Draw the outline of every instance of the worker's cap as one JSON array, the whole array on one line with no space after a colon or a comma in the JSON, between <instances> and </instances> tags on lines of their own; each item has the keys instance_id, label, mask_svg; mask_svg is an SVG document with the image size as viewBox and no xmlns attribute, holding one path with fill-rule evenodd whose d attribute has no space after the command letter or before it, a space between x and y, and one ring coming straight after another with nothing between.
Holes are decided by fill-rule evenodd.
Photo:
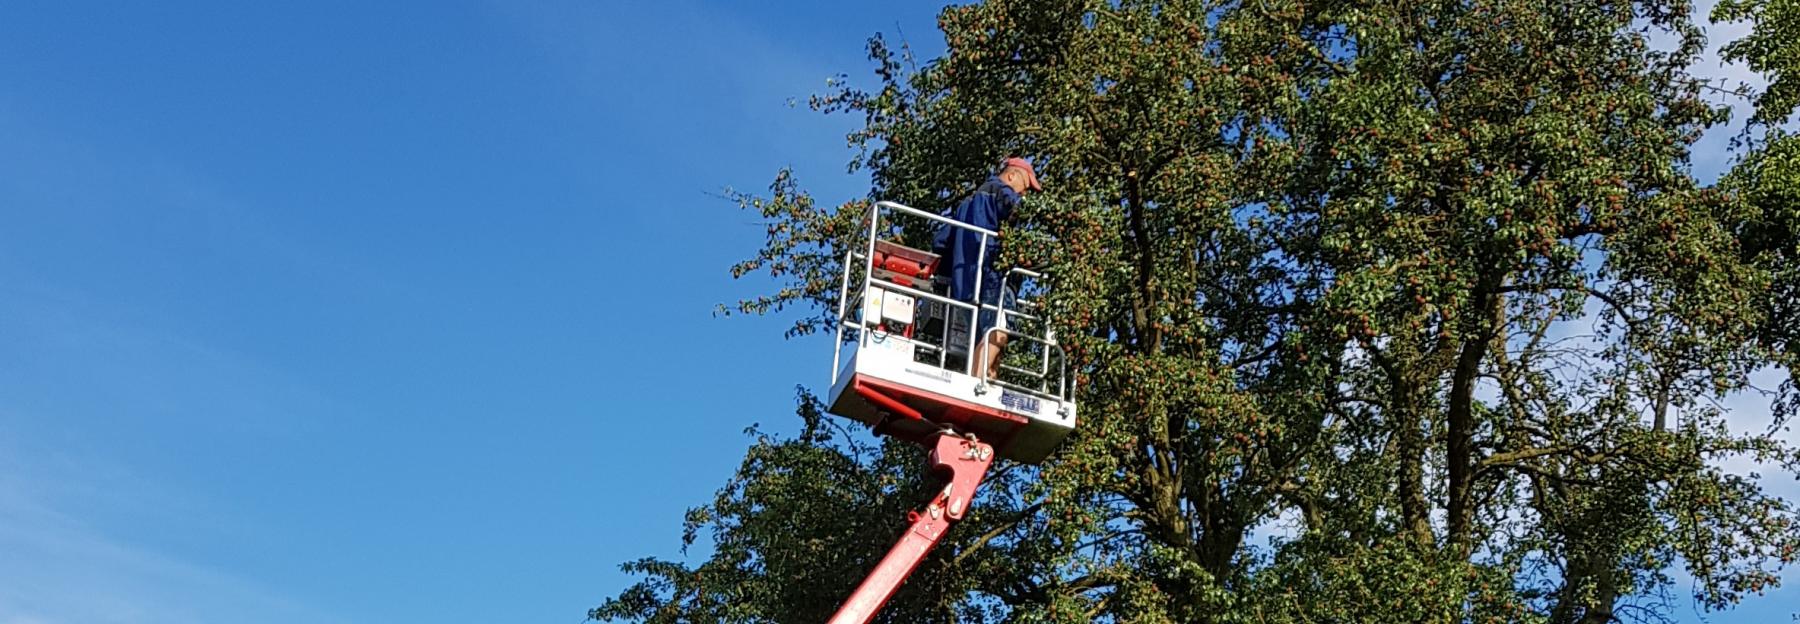
<instances>
[{"instance_id":1,"label":"worker's cap","mask_svg":"<svg viewBox=\"0 0 1800 624\"><path fill-rule=\"evenodd\" d=\"M1011 168L1017 168L1022 170L1026 175L1028 187L1036 191L1041 191L1041 185L1030 162L1025 159L1016 157L1005 159L1002 169Z\"/></svg>"}]
</instances>

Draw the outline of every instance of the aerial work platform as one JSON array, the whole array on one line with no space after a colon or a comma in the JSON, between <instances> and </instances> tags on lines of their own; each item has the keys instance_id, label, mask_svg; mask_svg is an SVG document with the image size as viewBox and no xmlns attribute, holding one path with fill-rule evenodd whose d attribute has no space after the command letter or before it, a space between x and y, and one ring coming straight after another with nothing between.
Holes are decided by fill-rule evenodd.
<instances>
[{"instance_id":1,"label":"aerial work platform","mask_svg":"<svg viewBox=\"0 0 1800 624\"><path fill-rule=\"evenodd\" d=\"M914 442L930 450L928 469L944 486L924 508L908 513L909 527L828 624L867 624L951 527L968 513L979 486L996 457L1027 463L1044 461L1076 425L1075 384L1064 352L1056 341L1041 304L1044 276L1020 268L1005 272L1003 288L982 289L981 279L993 279L987 270L977 270L973 293L995 292L994 300L961 301L949 296L947 261L934 253L902 244L906 237L921 238L942 228L956 228L977 246L976 267L987 267L989 243L998 239L999 233L892 202L879 202L870 209L865 247L845 253L836 318L836 335L828 412L869 424L876 433ZM1007 342L995 379L977 368L978 350L999 333ZM991 315L992 323L979 322L983 313ZM970 329L992 324L977 335Z\"/></svg>"},{"instance_id":2,"label":"aerial work platform","mask_svg":"<svg viewBox=\"0 0 1800 624\"><path fill-rule=\"evenodd\" d=\"M915 226L960 228L980 235L983 244L997 233L891 202L880 202L871 209L867 248L846 254L838 310L837 339L828 411L866 423L880 433L927 444L929 438L947 428L992 443L999 457L1027 463L1038 463L1054 450L1075 426L1076 410L1066 357L1041 313L1042 275L1020 268L1005 273L1008 288L1018 287L1021 296L977 303L947 297L944 260L930 252L906 246L882 234L905 232L901 219L912 219ZM987 379L976 367L972 348L985 344L990 333L1004 333L1008 339L999 379ZM972 340L970 335L978 310L998 316L1000 322Z\"/></svg>"}]
</instances>

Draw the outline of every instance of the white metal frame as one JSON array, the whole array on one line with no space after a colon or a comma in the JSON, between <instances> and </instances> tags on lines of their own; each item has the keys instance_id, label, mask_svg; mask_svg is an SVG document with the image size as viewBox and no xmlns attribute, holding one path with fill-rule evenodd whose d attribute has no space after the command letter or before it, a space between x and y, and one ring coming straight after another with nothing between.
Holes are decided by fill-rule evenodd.
<instances>
[{"instance_id":1,"label":"white metal frame","mask_svg":"<svg viewBox=\"0 0 1800 624\"><path fill-rule=\"evenodd\" d=\"M938 350L938 369L947 370L947 354L951 337L949 314L967 314L971 331L977 327L979 311L990 311L1002 316L1008 329L990 328L977 339L972 335L962 374L982 379L973 372L976 350L996 332L1004 332L1010 340L1022 340L1040 345L1042 354L1038 372L1002 364L1003 369L1038 379L1041 387L1031 388L997 379L985 380L976 387L977 394L984 392L986 383L1066 404L1072 404L1076 383L1069 375L1066 354L1055 341L1053 332L1047 329L1044 336L1034 336L1015 331L1014 318L1041 321L1043 317L1008 308L1003 295L992 305L981 300L982 282L988 271L977 270L975 289L977 303L973 304L884 280L877 280L869 266L881 230L882 214L887 211L923 218L932 222L978 234L980 242L977 258L978 266L985 266L988 241L999 236L996 232L890 201L880 201L870 208L866 245L862 251L850 250L844 256L836 323L831 384L836 385L843 366L845 331L855 331L859 350L868 347L876 332L865 327L866 319L861 318L863 305L853 310L849 307L851 272L858 269L862 272L858 298L863 301L870 289L880 289L948 306L941 348L899 336L883 335L880 340L898 339L912 342L914 346ZM1049 386L1051 352L1055 352L1058 366L1054 392ZM1017 275L1041 281L1042 274L1014 267L1006 277ZM1015 303L1020 306L1037 304L1019 297Z\"/></svg>"}]
</instances>

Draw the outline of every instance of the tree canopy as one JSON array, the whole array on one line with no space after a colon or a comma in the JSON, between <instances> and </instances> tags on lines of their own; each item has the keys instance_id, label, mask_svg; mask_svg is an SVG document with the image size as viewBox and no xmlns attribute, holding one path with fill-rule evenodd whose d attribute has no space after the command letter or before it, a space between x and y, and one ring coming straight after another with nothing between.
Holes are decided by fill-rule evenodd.
<instances>
[{"instance_id":1,"label":"tree canopy","mask_svg":"<svg viewBox=\"0 0 1800 624\"><path fill-rule=\"evenodd\" d=\"M1703 185L1690 171L1690 145L1727 116L1689 69L1704 45L1690 5L1680 0L1181 1L990 0L942 10L943 55L922 62L878 35L869 42L875 82L813 97L813 108L865 120L848 141L873 184L867 197L819 202L783 171L767 194L737 198L771 223L762 248L733 274L774 276L775 291L731 310L793 316L793 336L831 328L840 259L874 198L933 207L956 201L1008 154L1033 157L1047 192L1029 199L1008 234L1004 260L1048 269L1051 311L1080 375L1081 427L1043 466L1002 465L974 509L878 619L884 622L1657 622L1688 592L1706 608L1724 608L1769 588L1800 547L1796 510L1744 467L1754 462L1781 480L1800 473L1800 454L1779 436L1797 404L1791 375L1800 356L1800 146L1773 130L1721 182ZM797 396L803 432L790 438L756 433L742 465L714 500L689 512L684 543L705 537L712 552L695 563L646 559L624 566L643 580L589 613L594 619L654 622L824 622L896 536L919 479L920 451L849 430L802 387ZM1719 16L1754 21L1756 33L1726 50L1776 79L1758 101L1757 120L1773 129L1792 112L1796 13L1787 0L1727 0ZM1733 430L1724 399L1744 392L1768 399L1775 425L1764 431ZM1779 388L1752 388L1752 374L1773 370L1785 376Z\"/></svg>"}]
</instances>

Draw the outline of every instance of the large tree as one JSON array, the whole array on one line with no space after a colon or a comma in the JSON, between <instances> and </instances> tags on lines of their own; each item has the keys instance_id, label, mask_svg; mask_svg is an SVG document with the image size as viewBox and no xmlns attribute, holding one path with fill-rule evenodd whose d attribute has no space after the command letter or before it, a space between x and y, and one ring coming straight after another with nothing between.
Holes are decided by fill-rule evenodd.
<instances>
[{"instance_id":1,"label":"large tree","mask_svg":"<svg viewBox=\"0 0 1800 624\"><path fill-rule=\"evenodd\" d=\"M1684 585L1707 607L1724 607L1769 586L1800 544L1792 505L1724 462L1745 457L1793 474L1800 458L1772 432L1731 431L1721 399L1747 390L1751 372L1795 365L1791 325L1791 269L1748 240L1770 220L1743 192L1698 185L1687 169L1688 145L1724 115L1700 97L1705 84L1686 73L1702 43L1684 1L1494 0L1405 2L994 0L942 11L945 54L922 64L878 37L870 42L877 83L815 97L815 108L865 119L850 141L874 183L868 197L822 206L784 172L767 195L739 198L771 222L763 248L735 273L774 275L777 290L735 310L796 315L795 335L831 328L838 265L873 197L933 208L955 200L1007 153L1035 157L1047 189L1009 234L1006 259L1048 268L1057 329L1080 372L1081 429L1043 466L1005 465L976 510L879 618L887 622L1195 622L1466 621L1594 622L1654 620ZM757 436L739 471L714 501L689 514L687 543L706 535L712 552L696 564L648 559L625 566L645 579L590 613L595 618L664 622L822 622L894 538L918 477L919 451L847 430L802 389L798 437ZM1740 185L1780 193L1746 172Z\"/></svg>"}]
</instances>

